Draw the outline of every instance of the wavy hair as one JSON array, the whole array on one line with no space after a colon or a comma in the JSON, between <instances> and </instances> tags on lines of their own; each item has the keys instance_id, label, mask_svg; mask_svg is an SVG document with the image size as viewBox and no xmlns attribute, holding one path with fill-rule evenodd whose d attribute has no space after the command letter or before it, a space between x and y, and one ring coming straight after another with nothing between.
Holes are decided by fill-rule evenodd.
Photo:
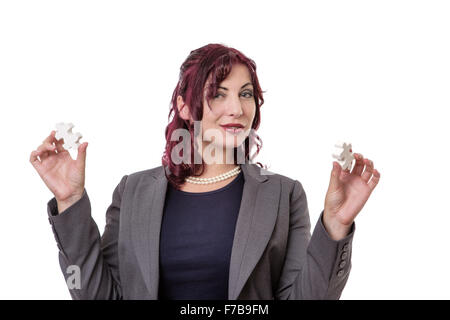
<instances>
[{"instance_id":1,"label":"wavy hair","mask_svg":"<svg viewBox=\"0 0 450 320\"><path fill-rule=\"evenodd\" d=\"M255 62L236 49L220 44L209 44L192 51L180 67L179 80L173 92L168 117L169 122L165 129L166 144L161 163L169 168L170 174L165 170L166 177L173 186L178 189L185 182L185 178L189 176L197 176L202 174L204 169L204 160L200 164L194 162L194 124L181 118L177 106L177 97L181 96L187 106L192 117L196 121L201 121L203 116L203 98L205 84L210 77L211 82L206 90L206 100L210 109L209 102L216 94L218 87L231 71L233 64L240 63L246 65L250 73L253 87L256 110L249 135L243 143L245 163L249 163L259 152L262 147L262 140L254 131L258 129L260 122L260 108L264 102L263 95L256 72L256 66ZM191 160L189 164L184 163L176 164L171 158L172 150L180 141L171 141L172 133L179 128L189 130L191 139ZM234 163L237 164L237 148L234 148ZM257 149L251 157L249 153L255 144ZM263 167L261 163L257 162L258 166Z\"/></svg>"}]
</instances>

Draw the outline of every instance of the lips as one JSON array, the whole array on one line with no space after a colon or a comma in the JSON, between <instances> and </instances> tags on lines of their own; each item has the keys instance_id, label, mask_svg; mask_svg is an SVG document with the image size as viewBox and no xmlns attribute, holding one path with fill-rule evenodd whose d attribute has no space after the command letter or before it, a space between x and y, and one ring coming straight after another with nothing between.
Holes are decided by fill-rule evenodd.
<instances>
[{"instance_id":1,"label":"lips","mask_svg":"<svg viewBox=\"0 0 450 320\"><path fill-rule=\"evenodd\" d=\"M243 131L244 126L242 124L236 123L228 123L230 124L221 125L222 129L223 127L225 131L233 134L237 134Z\"/></svg>"},{"instance_id":2,"label":"lips","mask_svg":"<svg viewBox=\"0 0 450 320\"><path fill-rule=\"evenodd\" d=\"M227 123L229 124L221 125L223 127L231 127L241 128L245 127L241 124L237 123Z\"/></svg>"}]
</instances>

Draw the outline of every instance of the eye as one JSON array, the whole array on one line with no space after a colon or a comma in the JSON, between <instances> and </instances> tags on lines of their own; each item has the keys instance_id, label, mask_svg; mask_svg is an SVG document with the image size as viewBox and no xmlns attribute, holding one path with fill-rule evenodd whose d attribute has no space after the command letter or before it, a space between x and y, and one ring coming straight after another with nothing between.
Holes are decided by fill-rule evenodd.
<instances>
[{"instance_id":1,"label":"eye","mask_svg":"<svg viewBox=\"0 0 450 320\"><path fill-rule=\"evenodd\" d=\"M253 97L253 93L249 91L245 92L244 91L243 95L247 95L246 98L248 98Z\"/></svg>"},{"instance_id":2,"label":"eye","mask_svg":"<svg viewBox=\"0 0 450 320\"><path fill-rule=\"evenodd\" d=\"M220 96L225 96L223 94L219 93L215 95L214 98L218 98Z\"/></svg>"}]
</instances>

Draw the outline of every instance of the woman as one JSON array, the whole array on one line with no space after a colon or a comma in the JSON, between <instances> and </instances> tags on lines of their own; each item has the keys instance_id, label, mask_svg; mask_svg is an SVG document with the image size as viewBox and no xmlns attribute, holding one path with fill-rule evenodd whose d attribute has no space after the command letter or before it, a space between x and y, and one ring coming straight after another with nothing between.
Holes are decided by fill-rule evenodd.
<instances>
[{"instance_id":1,"label":"woman","mask_svg":"<svg viewBox=\"0 0 450 320\"><path fill-rule=\"evenodd\" d=\"M63 140L56 141L54 130L30 156L30 161L54 196L47 204L48 216L58 245L60 264L73 299L339 299L350 272L354 221L379 181L380 175L371 161L358 154L352 172L343 169L334 161L323 210L312 234L306 195L300 181L265 170L250 161L251 146L260 139L254 133L260 122L260 108L264 101L256 73L256 64L237 50L218 44L210 44L191 52L181 67L179 81L174 91L169 116L174 115L166 129L166 146L161 166L123 176L112 195L112 202L106 212L106 227L101 237L91 214L90 202L84 185L87 141L79 146L76 161L62 146Z\"/></svg>"}]
</instances>

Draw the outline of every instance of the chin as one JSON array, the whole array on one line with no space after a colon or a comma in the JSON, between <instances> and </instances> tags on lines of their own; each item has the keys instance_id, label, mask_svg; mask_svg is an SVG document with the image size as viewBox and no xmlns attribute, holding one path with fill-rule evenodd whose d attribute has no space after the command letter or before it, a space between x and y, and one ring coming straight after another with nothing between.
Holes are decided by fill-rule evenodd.
<instances>
[{"instance_id":1,"label":"chin","mask_svg":"<svg viewBox=\"0 0 450 320\"><path fill-rule=\"evenodd\" d=\"M244 145L245 139L248 137L244 136L239 136L237 137L229 138L229 141L227 141L224 143L224 147L229 148L235 148L240 147L243 143Z\"/></svg>"},{"instance_id":2,"label":"chin","mask_svg":"<svg viewBox=\"0 0 450 320\"><path fill-rule=\"evenodd\" d=\"M226 148L227 149L231 149L240 147L243 143L244 139L242 142L242 143L233 142L221 144L220 145L216 144L213 143L213 147L219 149L223 149L225 153Z\"/></svg>"}]
</instances>

